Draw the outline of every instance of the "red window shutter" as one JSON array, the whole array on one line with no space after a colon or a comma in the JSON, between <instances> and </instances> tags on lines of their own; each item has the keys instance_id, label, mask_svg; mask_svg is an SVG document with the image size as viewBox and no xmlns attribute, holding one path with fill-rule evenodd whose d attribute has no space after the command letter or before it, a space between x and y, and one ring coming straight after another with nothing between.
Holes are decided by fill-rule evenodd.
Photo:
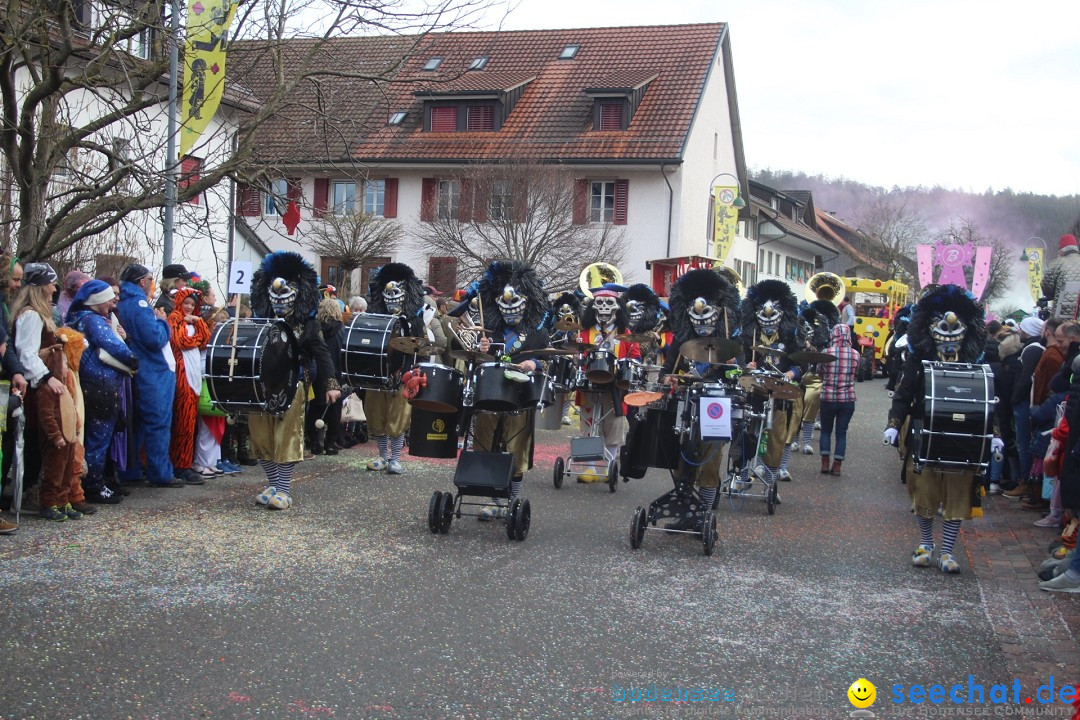
<instances>
[{"instance_id":1,"label":"red window shutter","mask_svg":"<svg viewBox=\"0 0 1080 720\"><path fill-rule=\"evenodd\" d=\"M433 178L422 178L422 190L420 220L426 222L433 222L435 218L436 190L436 180Z\"/></svg>"},{"instance_id":2,"label":"red window shutter","mask_svg":"<svg viewBox=\"0 0 1080 720\"><path fill-rule=\"evenodd\" d=\"M398 187L399 183L397 178L386 178L384 188L384 218L397 218L398 193Z\"/></svg>"},{"instance_id":3,"label":"red window shutter","mask_svg":"<svg viewBox=\"0 0 1080 720\"><path fill-rule=\"evenodd\" d=\"M313 216L317 218L324 217L328 208L329 184L330 182L328 178L315 178L314 183L313 212Z\"/></svg>"},{"instance_id":4,"label":"red window shutter","mask_svg":"<svg viewBox=\"0 0 1080 720\"><path fill-rule=\"evenodd\" d=\"M458 221L463 222L471 222L473 219L473 208L472 208L474 192L474 181L469 178L463 178L460 182L459 211Z\"/></svg>"},{"instance_id":5,"label":"red window shutter","mask_svg":"<svg viewBox=\"0 0 1080 720\"><path fill-rule=\"evenodd\" d=\"M600 126L599 130L623 130L623 103L610 102L600 104Z\"/></svg>"},{"instance_id":6,"label":"red window shutter","mask_svg":"<svg viewBox=\"0 0 1080 720\"><path fill-rule=\"evenodd\" d=\"M260 214L260 193L258 189L245 183L237 183L236 188L236 213L242 217L258 217Z\"/></svg>"},{"instance_id":7,"label":"red window shutter","mask_svg":"<svg viewBox=\"0 0 1080 720\"><path fill-rule=\"evenodd\" d=\"M490 204L490 199L491 185L489 181L479 180L472 184L471 188L472 200L472 220L478 223L486 223L488 219L488 212ZM464 187L463 189L463 200L464 198Z\"/></svg>"},{"instance_id":8,"label":"red window shutter","mask_svg":"<svg viewBox=\"0 0 1080 720\"><path fill-rule=\"evenodd\" d=\"M431 107L431 132L457 132L457 106Z\"/></svg>"},{"instance_id":9,"label":"red window shutter","mask_svg":"<svg viewBox=\"0 0 1080 720\"><path fill-rule=\"evenodd\" d=\"M522 223L527 220L528 212L528 186L526 180L515 180L513 186L512 192L513 208L513 222L518 223Z\"/></svg>"},{"instance_id":10,"label":"red window shutter","mask_svg":"<svg viewBox=\"0 0 1080 720\"><path fill-rule=\"evenodd\" d=\"M467 109L467 129L469 132L494 131L494 122L493 107L489 105L487 106L469 106Z\"/></svg>"},{"instance_id":11,"label":"red window shutter","mask_svg":"<svg viewBox=\"0 0 1080 720\"><path fill-rule=\"evenodd\" d=\"M614 224L619 225L623 225L627 224L628 205L628 180L617 180L615 183L615 196L614 219Z\"/></svg>"},{"instance_id":12,"label":"red window shutter","mask_svg":"<svg viewBox=\"0 0 1080 720\"><path fill-rule=\"evenodd\" d=\"M588 202L588 180L584 179L574 179L573 215L572 220L573 224L585 224L587 216Z\"/></svg>"},{"instance_id":13,"label":"red window shutter","mask_svg":"<svg viewBox=\"0 0 1080 720\"><path fill-rule=\"evenodd\" d=\"M178 183L178 187L185 189L200 179L201 159L197 157L190 156L186 156L181 159L180 166L180 177ZM187 200L188 203L199 205L200 197L198 193Z\"/></svg>"}]
</instances>

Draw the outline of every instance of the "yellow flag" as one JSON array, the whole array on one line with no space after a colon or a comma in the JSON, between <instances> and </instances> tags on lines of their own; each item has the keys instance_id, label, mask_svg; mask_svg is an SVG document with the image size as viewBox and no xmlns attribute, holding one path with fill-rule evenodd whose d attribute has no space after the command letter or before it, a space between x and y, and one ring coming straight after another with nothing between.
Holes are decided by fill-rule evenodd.
<instances>
[{"instance_id":1,"label":"yellow flag","mask_svg":"<svg viewBox=\"0 0 1080 720\"><path fill-rule=\"evenodd\" d=\"M205 130L220 104L224 89L226 52L228 37L228 28L235 14L236 4L230 0L188 0L184 62L185 68L180 115L181 121L180 156L185 157Z\"/></svg>"},{"instance_id":2,"label":"yellow flag","mask_svg":"<svg viewBox=\"0 0 1080 720\"><path fill-rule=\"evenodd\" d=\"M726 259L731 249L738 225L738 209L733 205L738 196L738 186L730 186L716 185L713 189L714 206L713 239L714 256L722 261Z\"/></svg>"},{"instance_id":3,"label":"yellow flag","mask_svg":"<svg viewBox=\"0 0 1080 720\"><path fill-rule=\"evenodd\" d=\"M1037 302L1041 296L1041 285L1043 277L1043 249L1040 247L1033 248L1029 247L1026 251L1028 258L1028 272L1029 288L1033 302Z\"/></svg>"}]
</instances>

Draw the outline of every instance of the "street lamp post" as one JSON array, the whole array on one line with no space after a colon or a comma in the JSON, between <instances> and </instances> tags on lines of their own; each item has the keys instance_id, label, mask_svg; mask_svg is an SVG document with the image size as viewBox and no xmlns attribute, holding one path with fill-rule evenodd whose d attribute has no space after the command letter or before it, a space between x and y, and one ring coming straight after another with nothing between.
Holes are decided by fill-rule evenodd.
<instances>
[{"instance_id":1,"label":"street lamp post","mask_svg":"<svg viewBox=\"0 0 1080 720\"><path fill-rule=\"evenodd\" d=\"M1029 243L1033 240L1038 240L1042 244L1044 251L1042 258L1043 265L1045 266L1045 257L1048 251L1046 241L1039 237L1030 237L1027 242ZM1023 262L1029 262L1030 258L1025 247L1021 255L1020 260Z\"/></svg>"}]
</instances>

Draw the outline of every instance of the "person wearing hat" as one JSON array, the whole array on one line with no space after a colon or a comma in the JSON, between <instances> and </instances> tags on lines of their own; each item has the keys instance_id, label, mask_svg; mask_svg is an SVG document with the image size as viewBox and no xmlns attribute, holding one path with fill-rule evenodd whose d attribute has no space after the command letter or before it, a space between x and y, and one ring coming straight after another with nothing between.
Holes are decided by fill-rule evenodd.
<instances>
[{"instance_id":1,"label":"person wearing hat","mask_svg":"<svg viewBox=\"0 0 1080 720\"><path fill-rule=\"evenodd\" d=\"M146 479L152 487L184 487L184 480L175 478L169 452L175 387L175 360L170 345L171 331L163 309L151 307L148 298L153 282L153 275L147 267L136 263L126 267L121 274L121 293L116 312L127 334L128 344L138 360L139 372L135 375L136 415L135 446L133 456L138 457L140 448L146 449ZM122 475L122 481L136 482L140 475L140 468L129 466Z\"/></svg>"},{"instance_id":2,"label":"person wearing hat","mask_svg":"<svg viewBox=\"0 0 1080 720\"><path fill-rule=\"evenodd\" d=\"M171 264L165 266L162 272L161 292L154 307L163 309L167 315L174 311L174 296L179 289L185 288L193 275L181 264Z\"/></svg>"},{"instance_id":3,"label":"person wearing hat","mask_svg":"<svg viewBox=\"0 0 1080 720\"><path fill-rule=\"evenodd\" d=\"M1054 316L1070 319L1076 318L1077 314L1078 296L1080 296L1080 249L1075 236L1070 233L1060 236L1058 257L1050 263L1043 277L1041 287L1043 295L1054 302Z\"/></svg>"},{"instance_id":4,"label":"person wearing hat","mask_svg":"<svg viewBox=\"0 0 1080 720\"><path fill-rule=\"evenodd\" d=\"M72 304L74 296L82 286L91 279L90 275L80 270L76 269L68 272L64 277L63 286L56 304L59 311L61 322L66 322L67 314Z\"/></svg>"},{"instance_id":5,"label":"person wearing hat","mask_svg":"<svg viewBox=\"0 0 1080 720\"><path fill-rule=\"evenodd\" d=\"M113 328L109 318L117 303L116 295L108 284L100 280L90 280L81 287L74 296L67 318L70 326L85 336L87 347L79 364L78 373L83 391L86 418L84 443L87 472L81 484L89 502L112 503L117 494L106 483L104 473L107 455L121 411L121 395L124 379L134 374L138 367L138 359Z\"/></svg>"}]
</instances>

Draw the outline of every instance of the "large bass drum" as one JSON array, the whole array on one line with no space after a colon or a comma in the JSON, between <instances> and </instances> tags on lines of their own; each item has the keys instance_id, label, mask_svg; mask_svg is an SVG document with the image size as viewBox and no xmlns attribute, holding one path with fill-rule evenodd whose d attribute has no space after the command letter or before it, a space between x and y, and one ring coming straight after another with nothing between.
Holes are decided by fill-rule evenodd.
<instances>
[{"instance_id":1,"label":"large bass drum","mask_svg":"<svg viewBox=\"0 0 1080 720\"><path fill-rule=\"evenodd\" d=\"M217 326L206 349L204 375L211 400L225 411L232 413L267 413L280 416L287 411L293 400L298 386L298 345L291 327L282 320L248 319L244 320L230 320Z\"/></svg>"},{"instance_id":2,"label":"large bass drum","mask_svg":"<svg viewBox=\"0 0 1080 720\"><path fill-rule=\"evenodd\" d=\"M352 317L343 330L343 341L341 347L341 360L342 376L348 385L358 388L383 390L390 387L394 376L401 368L405 358L401 353L390 353L389 343L391 339L404 334L399 316L361 313Z\"/></svg>"},{"instance_id":3,"label":"large bass drum","mask_svg":"<svg viewBox=\"0 0 1080 720\"><path fill-rule=\"evenodd\" d=\"M988 467L993 430L993 417L997 400L994 394L994 377L988 365L979 365L923 361L924 389L924 418L912 420L915 465L957 469Z\"/></svg>"}]
</instances>

